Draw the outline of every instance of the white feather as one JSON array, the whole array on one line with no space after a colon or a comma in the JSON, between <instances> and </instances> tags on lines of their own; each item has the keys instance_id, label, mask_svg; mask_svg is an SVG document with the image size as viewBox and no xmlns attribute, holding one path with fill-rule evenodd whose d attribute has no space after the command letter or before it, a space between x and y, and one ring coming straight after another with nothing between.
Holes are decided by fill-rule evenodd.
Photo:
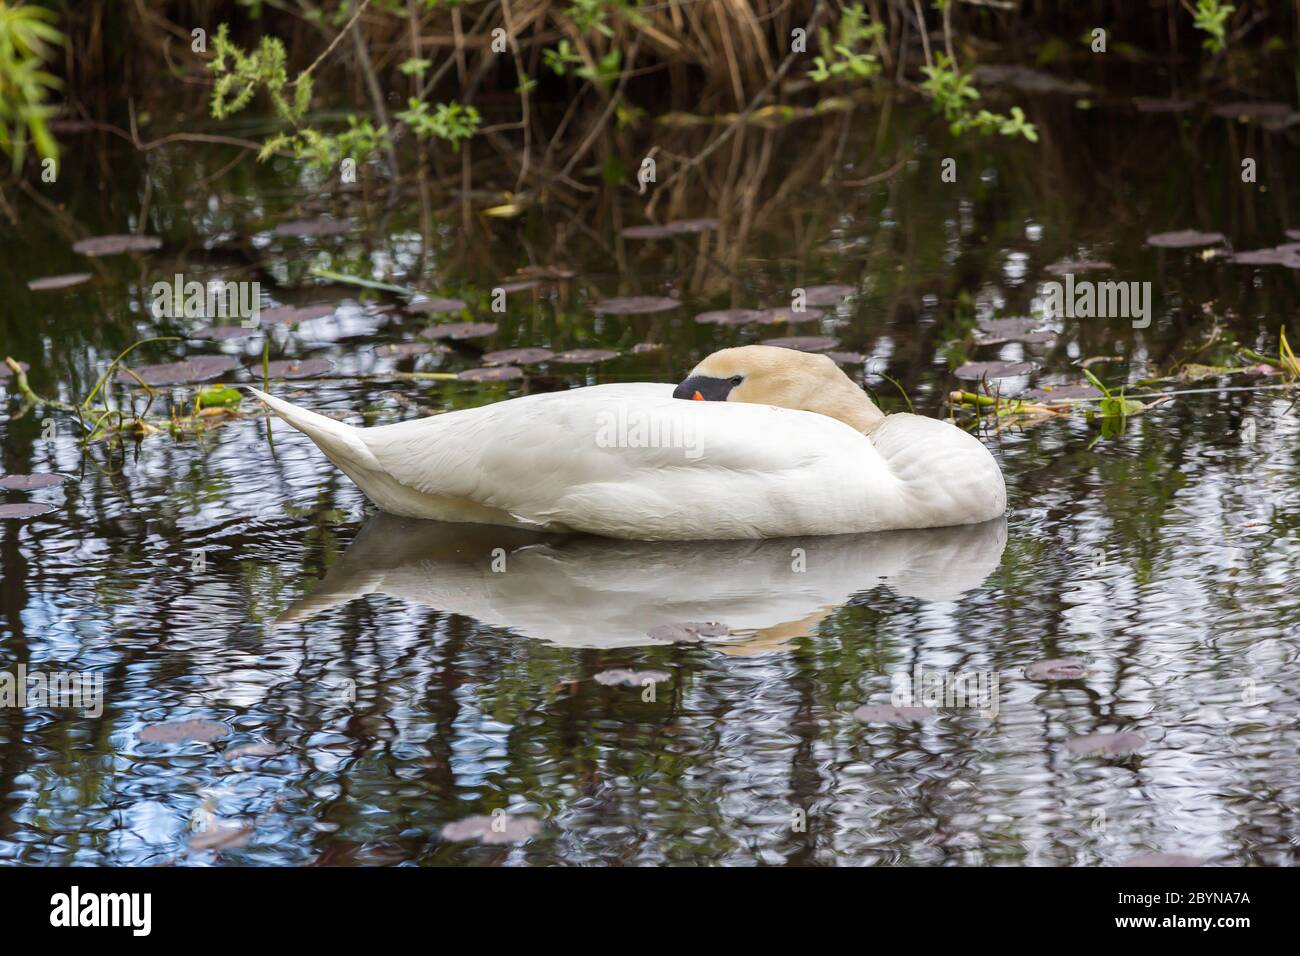
<instances>
[{"instance_id":1,"label":"white feather","mask_svg":"<svg viewBox=\"0 0 1300 956\"><path fill-rule=\"evenodd\" d=\"M306 434L384 510L403 516L586 532L620 538L662 540L761 538L937 527L981 522L1002 515L1006 500L1002 475L993 457L978 440L948 423L913 415L891 415L868 436L829 416L787 408L735 402L696 402L673 399L671 384L610 384L524 397L477 408L375 428L356 429L252 389L277 414Z\"/></svg>"}]
</instances>

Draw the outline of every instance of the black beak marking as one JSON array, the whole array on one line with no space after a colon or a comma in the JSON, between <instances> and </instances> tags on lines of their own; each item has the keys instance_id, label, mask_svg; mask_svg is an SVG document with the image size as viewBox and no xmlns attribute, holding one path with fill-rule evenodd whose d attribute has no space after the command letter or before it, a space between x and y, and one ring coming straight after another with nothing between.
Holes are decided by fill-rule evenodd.
<instances>
[{"instance_id":1,"label":"black beak marking","mask_svg":"<svg viewBox=\"0 0 1300 956\"><path fill-rule=\"evenodd\" d=\"M675 388L673 398L692 400L697 392L707 401L725 401L734 386L730 379L719 378L701 375L691 375Z\"/></svg>"}]
</instances>

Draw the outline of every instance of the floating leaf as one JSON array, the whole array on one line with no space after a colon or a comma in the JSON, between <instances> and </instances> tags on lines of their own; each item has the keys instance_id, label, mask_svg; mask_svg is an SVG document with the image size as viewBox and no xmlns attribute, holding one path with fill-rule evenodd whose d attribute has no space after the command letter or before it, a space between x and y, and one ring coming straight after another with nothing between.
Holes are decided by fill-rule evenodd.
<instances>
[{"instance_id":1,"label":"floating leaf","mask_svg":"<svg viewBox=\"0 0 1300 956\"><path fill-rule=\"evenodd\" d=\"M408 342L382 345L375 348L374 353L378 356L387 358L404 359L425 354L443 354L449 351L448 347L433 343Z\"/></svg>"},{"instance_id":2,"label":"floating leaf","mask_svg":"<svg viewBox=\"0 0 1300 956\"><path fill-rule=\"evenodd\" d=\"M509 294L513 294L526 291L533 291L542 287L542 282L536 279L522 279L500 283L494 286L494 291L499 290Z\"/></svg>"},{"instance_id":3,"label":"floating leaf","mask_svg":"<svg viewBox=\"0 0 1300 956\"><path fill-rule=\"evenodd\" d=\"M854 365L865 364L868 360L868 356L857 352L832 351L824 353L838 365Z\"/></svg>"},{"instance_id":4,"label":"floating leaf","mask_svg":"<svg viewBox=\"0 0 1300 956\"><path fill-rule=\"evenodd\" d=\"M736 326L740 325L761 323L764 318L764 311L753 309L726 309L709 311L696 315L694 321L701 324L710 324Z\"/></svg>"},{"instance_id":5,"label":"floating leaf","mask_svg":"<svg viewBox=\"0 0 1300 956\"><path fill-rule=\"evenodd\" d=\"M313 305L297 306L285 305L259 310L258 321L261 325L297 324L318 318L333 315L336 306L328 303L318 303Z\"/></svg>"},{"instance_id":6,"label":"floating leaf","mask_svg":"<svg viewBox=\"0 0 1300 956\"><path fill-rule=\"evenodd\" d=\"M1014 362L990 361L988 362L969 362L956 369L953 374L958 378L968 380L1016 378L1030 374L1035 366L1028 362Z\"/></svg>"},{"instance_id":7,"label":"floating leaf","mask_svg":"<svg viewBox=\"0 0 1300 956\"><path fill-rule=\"evenodd\" d=\"M823 317L824 312L817 308L807 308L802 311L787 307L764 309L761 314L762 318L758 320L763 324L798 323L817 320Z\"/></svg>"},{"instance_id":8,"label":"floating leaf","mask_svg":"<svg viewBox=\"0 0 1300 956\"><path fill-rule=\"evenodd\" d=\"M258 328L246 328L242 326L217 326L200 329L190 334L188 338L200 340L224 341L250 337L261 333Z\"/></svg>"},{"instance_id":9,"label":"floating leaf","mask_svg":"<svg viewBox=\"0 0 1300 956\"><path fill-rule=\"evenodd\" d=\"M664 346L662 343L650 342L636 343L631 350L633 354L645 354L657 352L663 350Z\"/></svg>"},{"instance_id":10,"label":"floating leaf","mask_svg":"<svg viewBox=\"0 0 1300 956\"><path fill-rule=\"evenodd\" d=\"M423 337L438 339L445 338L455 340L460 340L491 335L497 333L498 327L495 323L452 323L428 327L419 334Z\"/></svg>"},{"instance_id":11,"label":"floating leaf","mask_svg":"<svg viewBox=\"0 0 1300 956\"><path fill-rule=\"evenodd\" d=\"M196 398L196 403L199 408L214 408L219 407L232 408L242 404L242 393L234 387L222 385L206 387L200 390Z\"/></svg>"},{"instance_id":12,"label":"floating leaf","mask_svg":"<svg viewBox=\"0 0 1300 956\"><path fill-rule=\"evenodd\" d=\"M836 307L856 290L852 286L841 284L826 284L805 287L805 304L809 306Z\"/></svg>"},{"instance_id":13,"label":"floating leaf","mask_svg":"<svg viewBox=\"0 0 1300 956\"><path fill-rule=\"evenodd\" d=\"M1154 852L1136 855L1124 861L1120 865L1126 867L1198 867L1204 864L1205 860L1201 858L1183 854Z\"/></svg>"},{"instance_id":14,"label":"floating leaf","mask_svg":"<svg viewBox=\"0 0 1300 956\"><path fill-rule=\"evenodd\" d=\"M928 707L896 706L889 704L878 705L863 705L854 710L852 715L855 719L867 723L885 723L903 726L921 722L935 713Z\"/></svg>"},{"instance_id":15,"label":"floating leaf","mask_svg":"<svg viewBox=\"0 0 1300 956\"><path fill-rule=\"evenodd\" d=\"M1027 343L1043 342L1054 339L1056 334L1049 330L1043 330L1044 320L1015 317L1016 318L987 319L979 322L976 330L975 341L976 345L993 345L1016 341Z\"/></svg>"},{"instance_id":16,"label":"floating leaf","mask_svg":"<svg viewBox=\"0 0 1300 956\"><path fill-rule=\"evenodd\" d=\"M0 504L0 520L33 518L55 510L55 505L44 503L16 503L14 504Z\"/></svg>"},{"instance_id":17,"label":"floating leaf","mask_svg":"<svg viewBox=\"0 0 1300 956\"><path fill-rule=\"evenodd\" d=\"M18 491L29 491L58 485L66 481L66 476L54 473L44 473L40 474L8 474L0 477L0 489Z\"/></svg>"},{"instance_id":18,"label":"floating leaf","mask_svg":"<svg viewBox=\"0 0 1300 956\"><path fill-rule=\"evenodd\" d=\"M234 761L239 759L266 758L278 755L280 751L279 747L273 743L261 742L256 742L227 748L223 755L227 761Z\"/></svg>"},{"instance_id":19,"label":"floating leaf","mask_svg":"<svg viewBox=\"0 0 1300 956\"><path fill-rule=\"evenodd\" d=\"M269 362L266 367L266 377L273 379L297 379L317 377L333 372L334 366L331 361L323 359L289 359ZM261 365L250 366L250 371L256 376L263 374Z\"/></svg>"},{"instance_id":20,"label":"floating leaf","mask_svg":"<svg viewBox=\"0 0 1300 956\"><path fill-rule=\"evenodd\" d=\"M602 300L591 305L591 311L599 315L627 315L659 313L677 308L681 305L679 300L663 296L634 296Z\"/></svg>"},{"instance_id":21,"label":"floating leaf","mask_svg":"<svg viewBox=\"0 0 1300 956\"><path fill-rule=\"evenodd\" d=\"M1103 395L1097 388L1087 384L1044 385L1027 391L1021 396L1027 401L1060 401L1099 398Z\"/></svg>"},{"instance_id":22,"label":"floating leaf","mask_svg":"<svg viewBox=\"0 0 1300 956\"><path fill-rule=\"evenodd\" d=\"M1026 678L1032 681L1051 681L1074 680L1080 679L1086 675L1087 669L1085 661L1079 658L1062 658L1060 659L1046 659L1034 662L1026 667Z\"/></svg>"},{"instance_id":23,"label":"floating leaf","mask_svg":"<svg viewBox=\"0 0 1300 956\"><path fill-rule=\"evenodd\" d=\"M1191 248L1212 245L1226 241L1223 233L1188 230L1174 231L1156 234L1148 237L1146 241L1148 245L1160 248Z\"/></svg>"},{"instance_id":24,"label":"floating leaf","mask_svg":"<svg viewBox=\"0 0 1300 956\"><path fill-rule=\"evenodd\" d=\"M1143 748L1147 741L1141 736L1134 733L1102 733L1071 738L1065 744L1072 753L1092 755L1120 755L1132 753Z\"/></svg>"},{"instance_id":25,"label":"floating leaf","mask_svg":"<svg viewBox=\"0 0 1300 956\"><path fill-rule=\"evenodd\" d=\"M482 211L485 215L495 218L512 218L517 217L525 211L526 206L518 203L507 203L486 208Z\"/></svg>"},{"instance_id":26,"label":"floating leaf","mask_svg":"<svg viewBox=\"0 0 1300 956\"><path fill-rule=\"evenodd\" d=\"M430 297L408 303L406 307L407 311L419 314L440 314L463 311L468 308L468 304L462 299L452 298Z\"/></svg>"},{"instance_id":27,"label":"floating leaf","mask_svg":"<svg viewBox=\"0 0 1300 956\"><path fill-rule=\"evenodd\" d=\"M719 226L719 220L715 218L700 218L673 221L663 224L651 224L629 227L622 230L621 235L628 239L659 239L691 234L696 234L715 229Z\"/></svg>"},{"instance_id":28,"label":"floating leaf","mask_svg":"<svg viewBox=\"0 0 1300 956\"><path fill-rule=\"evenodd\" d=\"M833 349L840 342L835 338L820 336L796 336L764 340L760 344L775 347L811 352L821 352Z\"/></svg>"},{"instance_id":29,"label":"floating leaf","mask_svg":"<svg viewBox=\"0 0 1300 956\"><path fill-rule=\"evenodd\" d=\"M221 826L197 832L189 840L189 849L194 852L239 848L246 845L256 829L248 824L239 826Z\"/></svg>"},{"instance_id":30,"label":"floating leaf","mask_svg":"<svg viewBox=\"0 0 1300 956\"><path fill-rule=\"evenodd\" d=\"M1026 92L1086 96L1094 88L1084 81L1066 80L1047 72L1024 66L1004 64L987 64L977 66L972 72L972 79L976 86L1005 86Z\"/></svg>"},{"instance_id":31,"label":"floating leaf","mask_svg":"<svg viewBox=\"0 0 1300 956\"><path fill-rule=\"evenodd\" d=\"M647 634L652 640L670 642L696 642L707 639L724 638L731 636L731 630L727 625L717 622L684 622L659 625L650 629Z\"/></svg>"},{"instance_id":32,"label":"floating leaf","mask_svg":"<svg viewBox=\"0 0 1300 956\"><path fill-rule=\"evenodd\" d=\"M210 742L225 736L231 731L226 725L213 721L201 719L194 719L183 721L171 722L146 726L140 733L140 740L148 742L174 743L189 739L193 739L202 742Z\"/></svg>"},{"instance_id":33,"label":"floating leaf","mask_svg":"<svg viewBox=\"0 0 1300 956\"><path fill-rule=\"evenodd\" d=\"M1063 276L1069 274L1079 274L1094 271L1105 271L1115 268L1110 262L1102 260L1082 260L1062 259L1048 265L1045 270L1053 275Z\"/></svg>"},{"instance_id":34,"label":"floating leaf","mask_svg":"<svg viewBox=\"0 0 1300 956\"><path fill-rule=\"evenodd\" d=\"M162 241L157 237L126 234L115 234L83 239L73 244L73 252L94 257L120 254L153 251L162 247Z\"/></svg>"},{"instance_id":35,"label":"floating leaf","mask_svg":"<svg viewBox=\"0 0 1300 956\"><path fill-rule=\"evenodd\" d=\"M596 674L594 678L598 683L607 686L620 685L642 687L648 683L663 683L671 680L671 675L666 672L651 670L641 671L622 669L611 669Z\"/></svg>"},{"instance_id":36,"label":"floating leaf","mask_svg":"<svg viewBox=\"0 0 1300 956\"><path fill-rule=\"evenodd\" d=\"M351 231L352 227L348 222L327 218L317 219L288 221L275 226L271 231L272 236L289 237L324 237L337 235Z\"/></svg>"},{"instance_id":37,"label":"floating leaf","mask_svg":"<svg viewBox=\"0 0 1300 956\"><path fill-rule=\"evenodd\" d=\"M1132 101L1134 106L1139 112L1150 113L1172 113L1183 112L1193 109L1197 106L1196 101L1168 98L1164 99L1144 97L1134 97Z\"/></svg>"},{"instance_id":38,"label":"floating leaf","mask_svg":"<svg viewBox=\"0 0 1300 956\"><path fill-rule=\"evenodd\" d=\"M1287 244L1275 248L1244 251L1230 256L1228 261L1234 264L1249 265L1279 265L1291 268L1300 268L1300 244Z\"/></svg>"},{"instance_id":39,"label":"floating leaf","mask_svg":"<svg viewBox=\"0 0 1300 956\"><path fill-rule=\"evenodd\" d=\"M1291 106L1283 102L1241 101L1222 104L1212 108L1211 113L1216 116L1246 122L1254 120L1277 119L1287 118L1293 112Z\"/></svg>"},{"instance_id":40,"label":"floating leaf","mask_svg":"<svg viewBox=\"0 0 1300 956\"><path fill-rule=\"evenodd\" d=\"M620 353L614 350L602 349L577 349L559 353L552 358L554 362L569 364L586 364L602 362L618 357Z\"/></svg>"},{"instance_id":41,"label":"floating leaf","mask_svg":"<svg viewBox=\"0 0 1300 956\"><path fill-rule=\"evenodd\" d=\"M548 361L554 356L554 352L548 349L537 347L524 347L485 353L481 358L486 364L517 365L537 364Z\"/></svg>"},{"instance_id":42,"label":"floating leaf","mask_svg":"<svg viewBox=\"0 0 1300 956\"><path fill-rule=\"evenodd\" d=\"M500 813L492 816L483 815L471 816L445 825L442 830L442 837L451 842L477 841L484 844L505 844L527 841L541 830L541 822L530 817Z\"/></svg>"},{"instance_id":43,"label":"floating leaf","mask_svg":"<svg viewBox=\"0 0 1300 956\"><path fill-rule=\"evenodd\" d=\"M238 367L239 361L231 356L198 356L180 361L136 368L132 370L145 384L153 387L175 385L214 379ZM124 370L119 370L115 376L118 381L127 384L138 384L135 377Z\"/></svg>"},{"instance_id":44,"label":"floating leaf","mask_svg":"<svg viewBox=\"0 0 1300 956\"><path fill-rule=\"evenodd\" d=\"M48 291L59 290L82 284L88 281L93 277L91 273L74 273L70 274L51 276L30 280L27 284L28 289L32 291Z\"/></svg>"},{"instance_id":45,"label":"floating leaf","mask_svg":"<svg viewBox=\"0 0 1300 956\"><path fill-rule=\"evenodd\" d=\"M7 363L0 362L0 381L11 377L13 373ZM25 362L18 362L20 369L25 373L30 370L30 365Z\"/></svg>"},{"instance_id":46,"label":"floating leaf","mask_svg":"<svg viewBox=\"0 0 1300 956\"><path fill-rule=\"evenodd\" d=\"M516 367L507 365L471 369L458 373L457 378L462 381L483 382L495 382L521 379L524 375L523 371Z\"/></svg>"}]
</instances>

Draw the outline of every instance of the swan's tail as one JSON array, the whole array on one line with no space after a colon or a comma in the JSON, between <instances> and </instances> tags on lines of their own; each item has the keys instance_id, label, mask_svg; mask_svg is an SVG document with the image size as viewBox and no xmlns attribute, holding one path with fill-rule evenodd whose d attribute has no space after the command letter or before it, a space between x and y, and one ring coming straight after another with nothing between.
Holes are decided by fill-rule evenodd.
<instances>
[{"instance_id":1,"label":"swan's tail","mask_svg":"<svg viewBox=\"0 0 1300 956\"><path fill-rule=\"evenodd\" d=\"M382 466L361 438L360 429L274 397L255 388L249 387L250 391L277 415L310 438L324 452L326 456L365 489L368 482L358 478L357 473L383 472Z\"/></svg>"}]
</instances>

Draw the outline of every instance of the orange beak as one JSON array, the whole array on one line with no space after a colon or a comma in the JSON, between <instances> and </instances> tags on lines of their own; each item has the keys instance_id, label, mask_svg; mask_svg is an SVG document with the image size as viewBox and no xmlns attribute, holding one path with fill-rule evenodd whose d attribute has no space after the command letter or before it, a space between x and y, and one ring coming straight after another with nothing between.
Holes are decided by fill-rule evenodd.
<instances>
[{"instance_id":1,"label":"orange beak","mask_svg":"<svg viewBox=\"0 0 1300 956\"><path fill-rule=\"evenodd\" d=\"M700 391L696 390L693 395L692 398L693 401L705 401L704 397Z\"/></svg>"}]
</instances>

